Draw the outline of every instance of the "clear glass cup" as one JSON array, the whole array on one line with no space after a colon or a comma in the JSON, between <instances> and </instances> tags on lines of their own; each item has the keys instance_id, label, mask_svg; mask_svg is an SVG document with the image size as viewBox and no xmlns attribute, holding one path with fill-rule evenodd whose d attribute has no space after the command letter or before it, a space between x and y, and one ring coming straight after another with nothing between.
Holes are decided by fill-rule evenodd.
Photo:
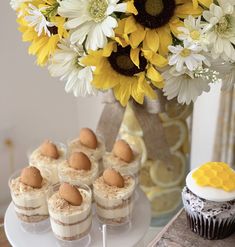
<instances>
[{"instance_id":1,"label":"clear glass cup","mask_svg":"<svg viewBox=\"0 0 235 247\"><path fill-rule=\"evenodd\" d=\"M50 177L48 178L51 183L51 184L55 184L59 182L58 171L58 165L64 161L67 157L67 151L66 147L63 143L57 142L52 142L57 146L60 156L58 159L52 159L44 156L44 157L40 155L37 151L39 147L33 149L28 152L29 161L30 165L37 167L41 172L43 175L45 169L50 171Z\"/></svg>"},{"instance_id":2,"label":"clear glass cup","mask_svg":"<svg viewBox=\"0 0 235 247\"><path fill-rule=\"evenodd\" d=\"M92 223L92 216L91 203L92 193L90 187L84 184L74 185L80 192L83 198L83 203L79 206L73 206L60 197L58 193L61 182L51 186L51 192L48 198L48 206L50 218L51 226L53 232L57 240L58 246L69 246L84 247L89 246L90 242L91 242L90 231Z\"/></svg>"},{"instance_id":3,"label":"clear glass cup","mask_svg":"<svg viewBox=\"0 0 235 247\"><path fill-rule=\"evenodd\" d=\"M8 183L10 190L12 199L14 206L14 208L22 227L24 231L37 234L45 232L49 230L50 228L49 216L47 204L47 197L50 192L50 183L44 176L46 173L49 177L49 171L44 171L44 175L42 174L44 178L44 182L42 188L33 188L29 186L25 185L21 181L20 183L20 178L21 170L19 170L12 174L12 175L9 179Z\"/></svg>"},{"instance_id":4,"label":"clear glass cup","mask_svg":"<svg viewBox=\"0 0 235 247\"><path fill-rule=\"evenodd\" d=\"M134 204L135 199L135 195L136 181L134 176L129 173L128 175L121 174L124 178L125 184L124 188L119 188L110 186L105 184L102 176L97 179L93 185L93 192L95 203L96 214L98 219L100 223L105 224L108 226L122 226L130 223L131 221Z\"/></svg>"}]
</instances>

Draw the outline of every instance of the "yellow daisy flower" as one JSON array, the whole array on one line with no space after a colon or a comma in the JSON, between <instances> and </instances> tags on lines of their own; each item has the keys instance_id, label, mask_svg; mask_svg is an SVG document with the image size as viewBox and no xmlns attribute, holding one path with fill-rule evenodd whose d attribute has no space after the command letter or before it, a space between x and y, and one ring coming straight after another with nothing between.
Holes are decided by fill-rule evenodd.
<instances>
[{"instance_id":1,"label":"yellow daisy flower","mask_svg":"<svg viewBox=\"0 0 235 247\"><path fill-rule=\"evenodd\" d=\"M150 79L154 86L161 88L163 87L163 79L160 74L152 65L148 64L148 60L142 55L140 49L133 49L129 46L123 47L111 41L103 50L93 51L89 51L89 55L82 59L82 64L89 66L94 66L95 70L93 75L93 79L92 83L95 88L103 90L113 89L114 95L118 101L120 101L121 105L125 107L131 96L138 104L143 104L144 96L146 96L152 99L156 98L156 95L148 80L146 78Z\"/></svg>"},{"instance_id":2,"label":"yellow daisy flower","mask_svg":"<svg viewBox=\"0 0 235 247\"><path fill-rule=\"evenodd\" d=\"M134 5L138 12L138 14L132 15L119 21L118 26L115 31L116 37L116 41L123 46L130 44L132 48L137 48L143 41L143 47L145 50L149 50L156 54L158 50L161 55L166 56L168 53L168 46L172 44L172 34L176 36L179 34L178 27L183 26L183 22L179 18L185 18L189 15L197 16L201 14L203 9L199 6L195 8L191 0L162 0L158 1L154 0L134 0Z\"/></svg>"},{"instance_id":3,"label":"yellow daisy flower","mask_svg":"<svg viewBox=\"0 0 235 247\"><path fill-rule=\"evenodd\" d=\"M22 32L22 40L25 42L32 42L28 50L29 54L36 55L37 57L37 64L41 66L45 66L48 60L54 53L57 47L58 42L63 38L67 37L68 35L67 31L64 28L65 18L56 15L56 12L52 13L52 9L55 4L57 4L57 0L43 0L41 1L35 1L29 3L39 8L43 7L45 12L49 13L50 16L47 17L50 22L54 24L53 26L47 27L50 33L50 37L44 32L39 35L35 30L34 26L29 25L29 23L25 20L25 16L27 16L27 11L28 5L26 4L22 5L19 11L21 14L17 21L19 24L19 31ZM50 9L51 11L47 11Z\"/></svg>"}]
</instances>

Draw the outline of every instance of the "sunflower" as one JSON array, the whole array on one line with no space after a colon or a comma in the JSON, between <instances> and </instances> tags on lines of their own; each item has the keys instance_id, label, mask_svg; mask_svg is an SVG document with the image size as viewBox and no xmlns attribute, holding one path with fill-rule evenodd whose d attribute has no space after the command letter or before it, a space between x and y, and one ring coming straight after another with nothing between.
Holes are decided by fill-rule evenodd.
<instances>
[{"instance_id":1,"label":"sunflower","mask_svg":"<svg viewBox=\"0 0 235 247\"><path fill-rule=\"evenodd\" d=\"M53 55L57 47L58 42L63 38L67 37L68 35L67 31L64 28L65 19L57 15L58 2L55 0L43 0L39 1L32 1L29 4L24 4L23 4L19 10L21 14L16 21L19 23L19 30L22 34L22 40L25 42L32 42L28 50L29 54L36 55L37 57L37 64L41 66L47 65L46 64L51 55ZM30 4L34 9L38 9L38 13L40 13L46 19L46 23L50 23L50 25L46 26L48 32L41 32L39 33L36 27L27 21L27 17L29 16L29 5ZM36 19L37 17L36 15L35 18L36 20L40 20L40 18ZM39 27L41 23L37 23Z\"/></svg>"},{"instance_id":2,"label":"sunflower","mask_svg":"<svg viewBox=\"0 0 235 247\"><path fill-rule=\"evenodd\" d=\"M120 101L121 105L125 106L130 98L133 97L136 102L143 105L144 97L146 96L152 99L157 97L150 83L150 79L154 87L163 88L163 79L160 74L149 62L139 49L133 49L129 46L123 47L114 42L109 42L104 49L96 51L89 51L89 53L81 62L85 65L95 67L92 84L95 88L103 90L113 89L114 95L118 101Z\"/></svg>"},{"instance_id":3,"label":"sunflower","mask_svg":"<svg viewBox=\"0 0 235 247\"><path fill-rule=\"evenodd\" d=\"M116 37L116 41L123 46L130 44L132 48L137 48L143 41L143 49L148 50L154 53L158 52L165 57L168 53L168 46L172 44L173 40L172 34L177 37L179 33L178 27L183 26L183 22L179 19L185 18L189 15L197 16L202 13L202 9L200 6L194 7L191 0L134 0L134 5L137 10L138 14L135 15L133 14L119 21L118 26L115 31Z\"/></svg>"}]
</instances>

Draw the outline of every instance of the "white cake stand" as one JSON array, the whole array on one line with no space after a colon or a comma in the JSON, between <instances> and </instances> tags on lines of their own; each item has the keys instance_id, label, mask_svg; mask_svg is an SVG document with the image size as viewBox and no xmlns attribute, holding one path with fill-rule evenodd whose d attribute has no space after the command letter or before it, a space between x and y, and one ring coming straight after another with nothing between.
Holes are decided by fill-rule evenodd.
<instances>
[{"instance_id":1,"label":"white cake stand","mask_svg":"<svg viewBox=\"0 0 235 247\"><path fill-rule=\"evenodd\" d=\"M121 228L109 231L107 229L107 246L110 247L121 247L119 246L131 247L135 246L143 237L147 231L149 227L151 218L151 212L149 203L144 193L138 188L138 197L134 204L135 207L133 212L132 227L126 230L121 229ZM51 230L45 233L41 234L34 234L25 232L21 227L20 223L14 210L13 203L11 203L8 208L6 212L5 219L5 227L6 235L10 243L14 247L26 247L30 246L37 247L52 247L56 246L56 240ZM91 243L90 247L102 247L102 233L100 230L100 226L95 215L93 217L91 233Z\"/></svg>"}]
</instances>

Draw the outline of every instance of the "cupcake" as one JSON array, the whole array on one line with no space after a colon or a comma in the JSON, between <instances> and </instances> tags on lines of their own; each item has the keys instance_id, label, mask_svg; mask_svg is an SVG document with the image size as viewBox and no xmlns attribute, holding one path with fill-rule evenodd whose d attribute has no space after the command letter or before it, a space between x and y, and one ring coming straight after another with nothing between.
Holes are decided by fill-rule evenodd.
<instances>
[{"instance_id":1,"label":"cupcake","mask_svg":"<svg viewBox=\"0 0 235 247\"><path fill-rule=\"evenodd\" d=\"M43 222L49 217L47 203L47 196L49 192L49 188L50 184L46 178L43 178L39 170L36 167L30 166L25 168L21 171L17 171L9 180L9 185L12 199L14 206L15 211L17 215L21 222L27 223L32 228L36 228L33 230L37 230L38 223ZM23 227L26 225L24 223Z\"/></svg>"},{"instance_id":2,"label":"cupcake","mask_svg":"<svg viewBox=\"0 0 235 247\"><path fill-rule=\"evenodd\" d=\"M64 145L62 144L56 144L48 140L47 139L40 147L33 151L29 158L30 165L36 167L40 170L42 174L46 171L50 170L50 176L49 181L50 179L51 184L55 184L59 182L58 171L58 165L65 161L66 155L66 149Z\"/></svg>"},{"instance_id":3,"label":"cupcake","mask_svg":"<svg viewBox=\"0 0 235 247\"><path fill-rule=\"evenodd\" d=\"M186 179L186 186L183 190L182 194L183 202L189 225L192 231L204 238L209 239L222 239L230 235L235 232L235 171L230 168L227 164L220 162L209 162L194 170L189 173Z\"/></svg>"},{"instance_id":4,"label":"cupcake","mask_svg":"<svg viewBox=\"0 0 235 247\"><path fill-rule=\"evenodd\" d=\"M93 184L93 191L96 207L96 211L98 219L104 224L113 225L119 225L127 223L130 221L132 214L134 198L135 180L133 176L127 175L122 175L114 169L109 168L104 171L102 176L97 179Z\"/></svg>"},{"instance_id":5,"label":"cupcake","mask_svg":"<svg viewBox=\"0 0 235 247\"><path fill-rule=\"evenodd\" d=\"M87 128L82 128L80 131L79 137L71 141L69 141L68 146L68 151L70 156L73 152L82 152L86 154L89 158L90 159L92 159L98 162L100 162L105 151L105 146L101 139L102 138L97 137L96 135L91 129Z\"/></svg>"},{"instance_id":6,"label":"cupcake","mask_svg":"<svg viewBox=\"0 0 235 247\"><path fill-rule=\"evenodd\" d=\"M140 167L140 161L141 157L138 153L134 151L126 141L122 140L119 140L115 142L112 152L106 152L104 156L103 157L103 165L105 169L108 168L113 168L123 174L133 174L136 179L138 178L139 171Z\"/></svg>"},{"instance_id":7,"label":"cupcake","mask_svg":"<svg viewBox=\"0 0 235 247\"><path fill-rule=\"evenodd\" d=\"M58 184L54 185L52 194L48 197L48 207L49 211L52 230L57 239L63 241L74 241L79 240L83 238L89 234L91 227L92 222L91 205L91 191L89 187L85 185L74 186L67 183Z\"/></svg>"},{"instance_id":8,"label":"cupcake","mask_svg":"<svg viewBox=\"0 0 235 247\"><path fill-rule=\"evenodd\" d=\"M90 160L87 155L82 152L76 152L72 153L69 159L63 162L59 165L59 169L58 169L60 181L63 182L67 182L74 185L85 184L91 187L93 185L92 184L99 175L99 166L98 162L92 159Z\"/></svg>"}]
</instances>

